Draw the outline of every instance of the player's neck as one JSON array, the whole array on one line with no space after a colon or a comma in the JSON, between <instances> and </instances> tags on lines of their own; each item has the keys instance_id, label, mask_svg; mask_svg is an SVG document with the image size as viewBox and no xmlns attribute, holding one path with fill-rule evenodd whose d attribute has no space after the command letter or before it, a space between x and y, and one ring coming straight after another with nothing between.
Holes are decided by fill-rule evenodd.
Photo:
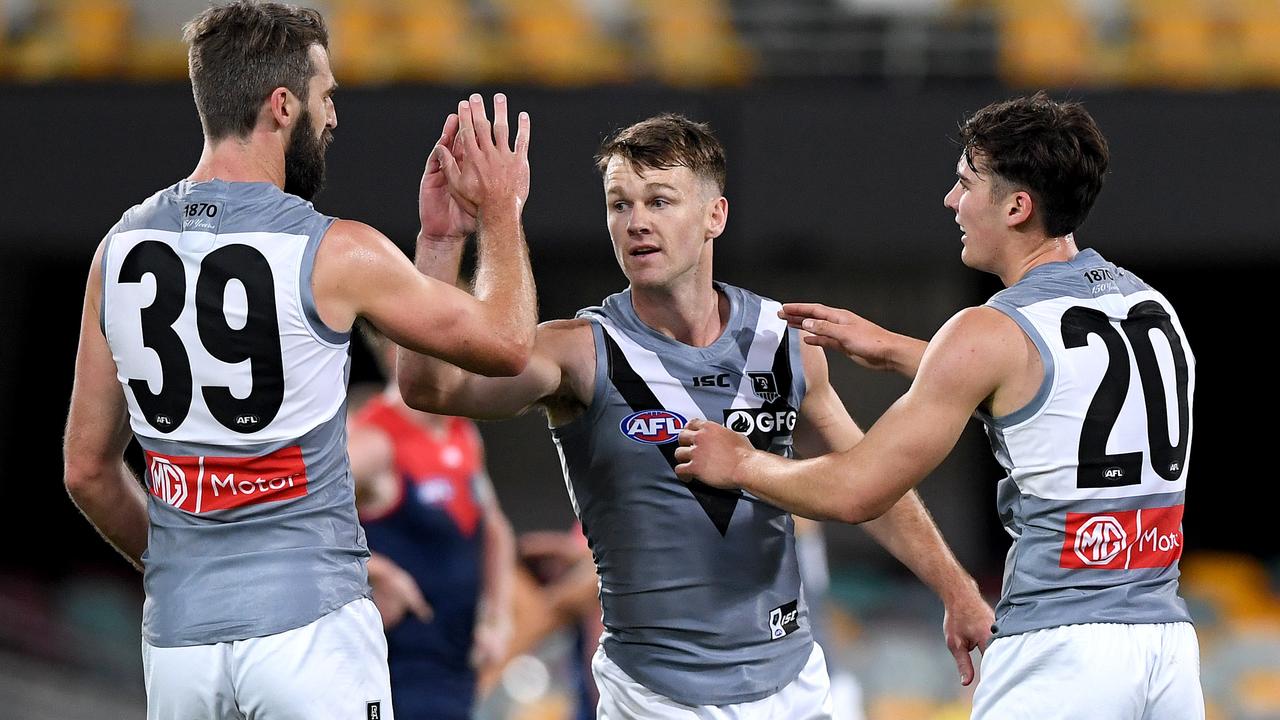
<instances>
[{"instance_id":1,"label":"player's neck","mask_svg":"<svg viewBox=\"0 0 1280 720\"><path fill-rule=\"evenodd\" d=\"M679 288L632 287L632 304L639 319L654 330L687 345L695 347L707 347L720 338L728 322L730 308L728 298L717 291L708 278L702 282L687 283Z\"/></svg>"},{"instance_id":2,"label":"player's neck","mask_svg":"<svg viewBox=\"0 0 1280 720\"><path fill-rule=\"evenodd\" d=\"M212 143L206 140L199 162L189 177L192 182L219 179L230 182L269 182L283 189L285 177L283 149L270 138L264 138L253 132L247 139L229 138Z\"/></svg>"},{"instance_id":3,"label":"player's neck","mask_svg":"<svg viewBox=\"0 0 1280 720\"><path fill-rule=\"evenodd\" d=\"M1071 234L1059 237L1042 238L1026 252L1022 253L1009 264L1006 270L998 273L1003 283L1007 287L1017 282L1033 269L1046 264L1069 261L1075 258L1079 251Z\"/></svg>"}]
</instances>

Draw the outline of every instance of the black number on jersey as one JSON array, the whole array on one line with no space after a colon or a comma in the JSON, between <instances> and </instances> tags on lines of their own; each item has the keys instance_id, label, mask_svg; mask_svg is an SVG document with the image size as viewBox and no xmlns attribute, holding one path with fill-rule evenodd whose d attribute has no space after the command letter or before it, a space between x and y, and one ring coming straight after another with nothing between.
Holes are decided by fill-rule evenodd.
<instances>
[{"instance_id":1,"label":"black number on jersey","mask_svg":"<svg viewBox=\"0 0 1280 720\"><path fill-rule=\"evenodd\" d=\"M160 360L162 372L162 386L159 394L152 393L146 379L130 378L129 383L141 410L150 425L162 433L172 432L185 420L192 400L192 373L190 363L181 339L172 327L183 310L185 294L184 268L181 260L171 247L158 241L143 241L133 248L122 262L119 283L137 283L149 272L155 279L156 291L153 303L141 310L141 324L143 344L154 351Z\"/></svg>"},{"instance_id":2,"label":"black number on jersey","mask_svg":"<svg viewBox=\"0 0 1280 720\"><path fill-rule=\"evenodd\" d=\"M1189 373L1182 342L1164 308L1154 301L1145 301L1134 306L1119 324L1133 348L1133 356L1142 386L1147 422L1148 445L1153 470L1165 480L1174 481L1181 477L1185 465L1189 436ZM1108 366L1087 411L1080 440L1077 480L1078 488L1101 488L1133 485L1141 483L1142 451L1107 455L1106 446L1129 390L1130 378L1129 352L1120 333L1104 313L1091 308L1073 307L1062 316L1062 338L1067 349L1087 346L1089 335L1096 335L1103 340L1109 356ZM1171 444L1168 429L1168 408L1163 376L1156 358L1150 332L1159 329L1169 342L1175 370L1174 387L1178 404L1178 445Z\"/></svg>"},{"instance_id":3,"label":"black number on jersey","mask_svg":"<svg viewBox=\"0 0 1280 720\"><path fill-rule=\"evenodd\" d=\"M283 404L284 390L283 362L271 269L266 257L248 245L229 245L209 254L202 263L195 294L197 325L201 342L215 358L232 365L249 359L252 373L251 393L243 399L236 398L226 386L204 386L202 392L211 413L223 426L244 433L253 432L268 425ZM226 287L233 278L241 283L246 295L247 317L244 326L238 330L231 327L223 310Z\"/></svg>"},{"instance_id":4,"label":"black number on jersey","mask_svg":"<svg viewBox=\"0 0 1280 720\"><path fill-rule=\"evenodd\" d=\"M202 394L214 418L227 429L250 434L271 422L283 404L284 387L283 366L272 273L268 261L260 252L246 245L230 245L208 254L202 261L195 294L197 328L201 342L214 358L232 364L250 360L252 387L248 396L238 400L226 386L202 387ZM190 361L181 339L173 327L183 310L187 287L182 261L168 245L157 241L145 241L134 247L123 261L119 282L140 282L144 274L154 275L156 290L156 301L141 310L143 344L157 353L161 364L162 386L160 394L152 394L146 380L130 378L129 384L149 425L166 434L179 427L188 414L192 399L192 373ZM246 295L247 316L243 327L236 329L229 324L224 309L225 290L231 280L239 281Z\"/></svg>"}]
</instances>

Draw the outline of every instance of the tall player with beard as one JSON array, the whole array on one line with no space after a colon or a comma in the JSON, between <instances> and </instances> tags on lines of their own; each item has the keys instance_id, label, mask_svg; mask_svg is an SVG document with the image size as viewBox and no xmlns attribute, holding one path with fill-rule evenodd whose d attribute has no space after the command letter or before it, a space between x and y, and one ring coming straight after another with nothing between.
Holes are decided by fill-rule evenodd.
<instances>
[{"instance_id":1,"label":"tall player with beard","mask_svg":"<svg viewBox=\"0 0 1280 720\"><path fill-rule=\"evenodd\" d=\"M489 375L517 375L527 364L535 328L535 296L519 217L529 188L527 115L521 114L514 150L509 147L506 98L495 96L492 126L478 94L459 104L431 155L419 192L420 243L457 243L478 227L479 260L475 296L420 274L389 240L366 224L323 216L308 201L323 185L325 149L337 124L325 25L316 11L269 3L237 2L207 9L186 26L193 91L205 135L203 154L191 175L127 211L99 246L89 274L65 448L65 482L74 501L106 539L144 572L143 656L150 718L392 718L385 642L366 579L367 548L356 516L352 481L345 452L345 395L349 331L356 317L364 317L398 343ZM120 461L130 437L136 435L148 458L145 489Z\"/></svg>"},{"instance_id":2,"label":"tall player with beard","mask_svg":"<svg viewBox=\"0 0 1280 720\"><path fill-rule=\"evenodd\" d=\"M713 248L728 218L723 149L708 127L675 115L661 115L621 130L606 142L599 154L609 235L630 288L571 319L542 324L528 368L515 378L487 378L412 352L400 352L401 390L409 404L429 411L483 418L510 417L536 407L546 411L562 459L572 500L599 569L605 633L593 665L603 718L830 718L832 710L826 668L821 649L812 641L800 585L791 515L751 496L683 484L674 476L672 455L680 426L693 418L714 417L738 428L758 447L783 455L821 453L850 447L862 436L828 382L825 357L777 318L778 303L712 279ZM912 494L868 530L942 596L947 608L946 635L964 682L972 680L968 650L986 641L992 612L946 546L919 500ZM456 272L460 245L450 255L418 256L421 268L445 276Z\"/></svg>"}]
</instances>

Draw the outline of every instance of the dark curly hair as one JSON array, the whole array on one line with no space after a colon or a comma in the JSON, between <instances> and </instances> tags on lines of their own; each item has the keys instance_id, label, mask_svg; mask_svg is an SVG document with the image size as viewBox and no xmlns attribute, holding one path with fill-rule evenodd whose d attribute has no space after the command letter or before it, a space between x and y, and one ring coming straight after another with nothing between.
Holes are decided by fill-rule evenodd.
<instances>
[{"instance_id":1,"label":"dark curly hair","mask_svg":"<svg viewBox=\"0 0 1280 720\"><path fill-rule=\"evenodd\" d=\"M962 124L959 137L966 161L975 172L993 174L993 192L1005 192L1010 186L1027 190L1035 202L1045 231L1051 238L1070 234L1084 222L1103 184L1109 161L1107 142L1091 115L1078 102L1056 102L1040 91L1034 95L991 104L975 113Z\"/></svg>"}]
</instances>

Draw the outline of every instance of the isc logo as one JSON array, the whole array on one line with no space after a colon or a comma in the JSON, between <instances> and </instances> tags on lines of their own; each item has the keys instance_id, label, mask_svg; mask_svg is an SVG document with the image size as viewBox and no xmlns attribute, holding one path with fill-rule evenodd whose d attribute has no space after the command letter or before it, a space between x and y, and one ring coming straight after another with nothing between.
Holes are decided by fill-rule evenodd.
<instances>
[{"instance_id":1,"label":"isc logo","mask_svg":"<svg viewBox=\"0 0 1280 720\"><path fill-rule=\"evenodd\" d=\"M686 418L678 414L665 410L646 410L631 414L620 422L620 431L631 440L645 444L658 445L677 441L681 429L686 425Z\"/></svg>"}]
</instances>

